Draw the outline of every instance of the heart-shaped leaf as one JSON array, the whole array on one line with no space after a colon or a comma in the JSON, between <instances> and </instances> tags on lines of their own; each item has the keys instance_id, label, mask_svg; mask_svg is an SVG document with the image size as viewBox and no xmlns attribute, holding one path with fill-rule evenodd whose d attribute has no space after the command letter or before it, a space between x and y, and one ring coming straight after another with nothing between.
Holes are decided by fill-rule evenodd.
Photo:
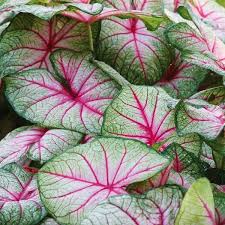
<instances>
[{"instance_id":1,"label":"heart-shaped leaf","mask_svg":"<svg viewBox=\"0 0 225 225\"><path fill-rule=\"evenodd\" d=\"M88 50L89 48L88 32L87 25L64 17L58 16L49 21L42 20L29 14L21 14L15 18L13 22L6 31L1 39L0 58L0 68L1 78L2 76L34 68L45 68L52 72L52 67L49 60L49 57L52 52L58 48L71 49L78 52L83 52Z\"/></svg>"},{"instance_id":2,"label":"heart-shaped leaf","mask_svg":"<svg viewBox=\"0 0 225 225\"><path fill-rule=\"evenodd\" d=\"M213 29L216 33L218 37L224 40L225 40L225 8L220 5L214 0L209 0L211 1L205 0L188 0L189 4L188 4L193 14L199 18L207 24L209 24Z\"/></svg>"},{"instance_id":3,"label":"heart-shaped leaf","mask_svg":"<svg viewBox=\"0 0 225 225\"><path fill-rule=\"evenodd\" d=\"M125 189L129 184L147 179L164 169L169 164L169 160L164 158L142 143L131 140L127 140L115 138L100 138L87 144L81 145L75 148L69 150L45 164L39 172L38 179L42 199L49 212L56 218L59 223L72 224L80 224L81 220L86 216L88 211L95 207L100 201L105 200L110 196L126 193Z\"/></svg>"},{"instance_id":4,"label":"heart-shaped leaf","mask_svg":"<svg viewBox=\"0 0 225 225\"><path fill-rule=\"evenodd\" d=\"M179 98L187 98L189 97L196 92L200 84L203 80L207 72L206 70L199 67L191 64L182 60L179 52L176 52L176 56L163 75L161 79L156 85L160 86L166 90L172 97Z\"/></svg>"},{"instance_id":5,"label":"heart-shaped leaf","mask_svg":"<svg viewBox=\"0 0 225 225\"><path fill-rule=\"evenodd\" d=\"M216 87L204 90L199 92L192 96L191 97L190 99L201 99L206 101L210 103L211 104L215 105L219 105L224 102L225 102L225 87L223 86L218 86L220 87Z\"/></svg>"},{"instance_id":6,"label":"heart-shaped leaf","mask_svg":"<svg viewBox=\"0 0 225 225\"><path fill-rule=\"evenodd\" d=\"M37 187L37 181L35 176L33 177L29 174L24 171L21 167L15 164L11 164L6 166L2 169L0 169L0 218L1 224L13 225L17 224L24 225L30 225L37 224L46 214L45 210L42 204L40 199L39 194Z\"/></svg>"},{"instance_id":7,"label":"heart-shaped leaf","mask_svg":"<svg viewBox=\"0 0 225 225\"><path fill-rule=\"evenodd\" d=\"M217 37L215 33L212 29L202 22L196 19L195 23L197 26L195 30L186 23L179 23L172 26L168 29L166 33L169 40L174 46L182 52L182 56L185 60L189 62L211 70L222 75L225 75L225 44Z\"/></svg>"},{"instance_id":8,"label":"heart-shaped leaf","mask_svg":"<svg viewBox=\"0 0 225 225\"><path fill-rule=\"evenodd\" d=\"M32 160L44 162L48 160L54 156L62 152L66 149L76 145L82 139L82 135L76 132L66 130L56 129L49 130L44 128L36 127L22 127L13 131L6 136L0 143L0 167L13 162L17 162L28 153L28 157L32 159Z\"/></svg>"},{"instance_id":9,"label":"heart-shaped leaf","mask_svg":"<svg viewBox=\"0 0 225 225\"><path fill-rule=\"evenodd\" d=\"M210 225L216 225L215 220L215 209L213 195L211 187L209 182L206 178L202 178L198 180L193 184L192 185L188 191L185 196L178 214L176 218L175 225L187 224Z\"/></svg>"},{"instance_id":10,"label":"heart-shaped leaf","mask_svg":"<svg viewBox=\"0 0 225 225\"><path fill-rule=\"evenodd\" d=\"M82 54L76 54L71 51L62 51L60 50L55 53L52 58L57 75L57 79L61 81L61 83L56 80L51 74L43 70L32 70L23 72L16 76L10 76L6 78L6 94L9 101L20 115L29 120L47 126L59 128L64 128L72 130L76 130L85 133L99 133L101 128L102 118L104 111L118 91L118 86L111 78L104 74L104 72L97 68L89 62L90 55Z\"/></svg>"},{"instance_id":11,"label":"heart-shaped leaf","mask_svg":"<svg viewBox=\"0 0 225 225\"><path fill-rule=\"evenodd\" d=\"M151 146L156 143L161 142L165 140L174 134L175 130L174 117L174 108L178 101L169 96L164 90L160 88L139 86L128 86L123 88L122 92L118 96L112 103L108 108L105 115L104 120L102 131L103 135L112 136L117 136L127 138L136 139L141 141Z\"/></svg>"},{"instance_id":12,"label":"heart-shaped leaf","mask_svg":"<svg viewBox=\"0 0 225 225\"><path fill-rule=\"evenodd\" d=\"M176 125L178 132L182 135L195 132L210 140L215 139L220 133L224 127L225 125L225 115L223 110L218 106L212 105L202 100L201 100L192 99L185 102L180 102L177 108L176 115Z\"/></svg>"},{"instance_id":13,"label":"heart-shaped leaf","mask_svg":"<svg viewBox=\"0 0 225 225\"><path fill-rule=\"evenodd\" d=\"M182 192L176 187L167 187L154 189L150 191L143 195L136 195L132 196L126 195L111 197L106 201L100 204L89 214L87 219L85 219L80 225L103 225L107 224L114 225L151 225L160 224L173 225L177 213L181 202L182 196Z\"/></svg>"},{"instance_id":14,"label":"heart-shaped leaf","mask_svg":"<svg viewBox=\"0 0 225 225\"><path fill-rule=\"evenodd\" d=\"M151 84L159 80L163 73L169 65L172 53L164 40L162 33L162 28L154 32L148 31L144 23L140 20L136 18L128 19L122 19L111 17L110 18L103 20L101 25L102 27L98 43L98 59L103 61L110 65L115 69L129 81L134 84ZM157 7L160 6L159 1L122 1L104 1L104 4L118 9L128 10L136 10L144 12L155 12L157 15Z\"/></svg>"}]
</instances>

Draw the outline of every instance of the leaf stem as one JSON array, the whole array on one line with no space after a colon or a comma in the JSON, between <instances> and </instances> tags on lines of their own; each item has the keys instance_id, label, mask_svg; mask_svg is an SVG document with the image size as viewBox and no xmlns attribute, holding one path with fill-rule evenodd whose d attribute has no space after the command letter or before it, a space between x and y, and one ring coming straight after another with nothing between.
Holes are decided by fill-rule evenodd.
<instances>
[{"instance_id":1,"label":"leaf stem","mask_svg":"<svg viewBox=\"0 0 225 225\"><path fill-rule=\"evenodd\" d=\"M88 24L88 30L89 42L89 46L91 51L94 52L94 49L93 38L91 26L92 25Z\"/></svg>"}]
</instances>

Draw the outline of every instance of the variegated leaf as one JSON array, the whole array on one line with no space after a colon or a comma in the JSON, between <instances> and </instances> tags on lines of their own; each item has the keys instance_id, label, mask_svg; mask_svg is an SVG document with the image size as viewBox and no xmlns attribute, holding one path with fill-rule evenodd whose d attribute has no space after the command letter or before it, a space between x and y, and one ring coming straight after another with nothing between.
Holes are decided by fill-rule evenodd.
<instances>
[{"instance_id":1,"label":"variegated leaf","mask_svg":"<svg viewBox=\"0 0 225 225\"><path fill-rule=\"evenodd\" d=\"M140 86L126 86L118 96L112 103L108 108L105 114L102 132L103 135L112 136L116 136L125 138L129 138L139 140L151 146L155 144L163 141L175 134L174 113L174 108L178 101L172 98L164 91L160 88Z\"/></svg>"},{"instance_id":2,"label":"variegated leaf","mask_svg":"<svg viewBox=\"0 0 225 225\"><path fill-rule=\"evenodd\" d=\"M131 140L126 140L115 138L100 138L88 143L69 150L45 164L39 172L38 177L41 196L44 204L50 213L56 217L59 223L72 224L79 224L97 204L111 196L122 194L126 193L126 188L129 184L147 179L156 174L168 166L169 160L156 153L153 149L149 149L145 144Z\"/></svg>"},{"instance_id":3,"label":"variegated leaf","mask_svg":"<svg viewBox=\"0 0 225 225\"><path fill-rule=\"evenodd\" d=\"M0 169L0 223L2 224L13 225L17 224L24 225L30 225L37 224L46 214L44 207L40 199L39 194L37 187L37 181L35 176L32 176L24 171L21 167L15 164L11 164Z\"/></svg>"},{"instance_id":4,"label":"variegated leaf","mask_svg":"<svg viewBox=\"0 0 225 225\"><path fill-rule=\"evenodd\" d=\"M59 50L53 55L52 60L57 74L56 77L60 82L56 80L54 76L44 70L32 70L23 72L16 76L11 76L6 78L6 94L9 101L20 115L29 120L46 126L74 130L84 133L99 133L101 128L102 119L103 113L114 97L117 94L119 86L109 77L89 62L90 55L82 54L75 54L71 51L63 51Z\"/></svg>"}]
</instances>

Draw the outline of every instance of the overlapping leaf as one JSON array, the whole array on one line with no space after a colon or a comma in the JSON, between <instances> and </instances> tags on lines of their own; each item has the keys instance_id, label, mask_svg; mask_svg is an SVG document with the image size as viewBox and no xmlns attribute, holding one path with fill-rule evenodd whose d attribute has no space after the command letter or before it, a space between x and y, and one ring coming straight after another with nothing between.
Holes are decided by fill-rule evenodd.
<instances>
[{"instance_id":1,"label":"overlapping leaf","mask_svg":"<svg viewBox=\"0 0 225 225\"><path fill-rule=\"evenodd\" d=\"M169 160L164 158L142 143L131 140L127 140L112 138L100 138L87 144L69 150L57 157L45 165L39 172L39 186L43 202L50 213L56 217L59 223L72 224L80 224L81 220L87 215L88 211L95 207L100 201L105 200L110 196L122 194L126 193L125 189L129 184L147 179L164 169L169 164Z\"/></svg>"},{"instance_id":2,"label":"overlapping leaf","mask_svg":"<svg viewBox=\"0 0 225 225\"><path fill-rule=\"evenodd\" d=\"M161 154L165 154L172 159L171 164L165 169L155 176L145 181L133 184L128 187L128 191L132 193L143 193L147 191L152 188L159 187L168 184L176 184L181 186L185 188L189 188L192 183L197 179L205 175L205 172L208 167L207 163L202 162L198 159L201 152L202 145L202 141L198 135L194 134L190 134L183 137L179 137L175 136L170 138L166 140L164 144L157 149L164 152Z\"/></svg>"},{"instance_id":3,"label":"overlapping leaf","mask_svg":"<svg viewBox=\"0 0 225 225\"><path fill-rule=\"evenodd\" d=\"M172 169L177 172L179 173L181 172L185 173L184 172L192 176L197 179L204 175L204 172L208 167L205 163L201 162L193 153L185 151L186 150L179 145L177 144L173 144L164 152L173 159L173 164Z\"/></svg>"},{"instance_id":4,"label":"overlapping leaf","mask_svg":"<svg viewBox=\"0 0 225 225\"><path fill-rule=\"evenodd\" d=\"M223 131L221 134L221 135L214 140L210 141L207 141L207 143L211 148L213 153L213 157L217 168L224 170L225 168L225 162L224 164L225 156L225 135Z\"/></svg>"},{"instance_id":5,"label":"overlapping leaf","mask_svg":"<svg viewBox=\"0 0 225 225\"><path fill-rule=\"evenodd\" d=\"M210 103L211 104L215 105L219 105L223 103L225 100L225 87L223 86L218 86L216 87L204 90L201 91L190 97L192 98L189 99L201 99Z\"/></svg>"},{"instance_id":6,"label":"overlapping leaf","mask_svg":"<svg viewBox=\"0 0 225 225\"><path fill-rule=\"evenodd\" d=\"M183 5L184 5L185 1L186 0L163 0L164 8L168 10L173 12L177 12L178 8Z\"/></svg>"},{"instance_id":7,"label":"overlapping leaf","mask_svg":"<svg viewBox=\"0 0 225 225\"><path fill-rule=\"evenodd\" d=\"M1 224L13 225L15 224L26 225L30 225L37 224L46 214L45 210L42 204L40 199L39 194L37 187L37 181L35 176L33 177L29 174L24 171L21 167L15 164L11 164L6 166L2 169L0 169L0 218Z\"/></svg>"},{"instance_id":8,"label":"overlapping leaf","mask_svg":"<svg viewBox=\"0 0 225 225\"><path fill-rule=\"evenodd\" d=\"M59 50L53 55L52 60L57 74L57 78L62 82L58 82L49 72L42 70L32 70L23 72L16 76L6 77L6 94L10 102L18 113L28 120L48 126L59 128L64 128L72 130L76 130L85 133L99 133L101 126L103 113L115 95L118 91L118 85L109 77L89 62L90 55L82 54L76 54L71 51L63 51Z\"/></svg>"},{"instance_id":9,"label":"overlapping leaf","mask_svg":"<svg viewBox=\"0 0 225 225\"><path fill-rule=\"evenodd\" d=\"M197 19L194 19L198 29L194 29L185 23L179 23L172 26L167 30L167 36L169 40L175 47L181 51L184 59L189 62L211 70L222 75L225 75L225 61L224 63L225 56L224 52L225 48L225 44L218 38L213 30L205 24Z\"/></svg>"},{"instance_id":10,"label":"overlapping leaf","mask_svg":"<svg viewBox=\"0 0 225 225\"><path fill-rule=\"evenodd\" d=\"M206 70L199 67L191 64L182 60L179 52L176 52L176 55L173 61L169 66L166 71L163 75L161 79L157 84L159 86L163 87L171 96L179 98L185 98L189 97L196 92L200 84L204 78L206 73Z\"/></svg>"},{"instance_id":11,"label":"overlapping leaf","mask_svg":"<svg viewBox=\"0 0 225 225\"><path fill-rule=\"evenodd\" d=\"M197 180L190 188L186 194L183 201L177 217L176 218L175 225L187 224L210 225L215 225L215 209L213 195L212 190L210 184L208 180L204 178L200 178L202 179Z\"/></svg>"},{"instance_id":12,"label":"overlapping leaf","mask_svg":"<svg viewBox=\"0 0 225 225\"><path fill-rule=\"evenodd\" d=\"M206 171L209 167L207 163L201 162L201 160L196 155L196 151L194 155L192 152L190 152L186 151L186 149L177 144L173 144L164 152L173 159L172 166L169 174L167 178L166 183L172 184L176 184L184 188L188 189L196 179L200 178L204 176Z\"/></svg>"},{"instance_id":13,"label":"overlapping leaf","mask_svg":"<svg viewBox=\"0 0 225 225\"><path fill-rule=\"evenodd\" d=\"M180 186L186 189L189 189L191 186L196 180L193 176L188 174L189 173L183 172L177 172L173 170L171 170L169 175L167 183L169 184L173 184L173 185L175 184Z\"/></svg>"},{"instance_id":14,"label":"overlapping leaf","mask_svg":"<svg viewBox=\"0 0 225 225\"><path fill-rule=\"evenodd\" d=\"M76 145L81 139L82 135L76 132L68 131L69 130L54 129L50 130L38 127L22 127L13 131L6 136L0 143L0 167L1 167L12 162L17 162L28 153L29 157L30 158L36 161L44 162L56 155L71 147Z\"/></svg>"},{"instance_id":15,"label":"overlapping leaf","mask_svg":"<svg viewBox=\"0 0 225 225\"><path fill-rule=\"evenodd\" d=\"M181 146L186 151L193 153L197 158L200 155L202 147L202 140L198 134L195 134L191 133L193 134L189 134L182 136L180 136L176 135L169 138L160 144L158 148L158 146L155 146L158 151L162 152L171 144L175 143Z\"/></svg>"},{"instance_id":16,"label":"overlapping leaf","mask_svg":"<svg viewBox=\"0 0 225 225\"><path fill-rule=\"evenodd\" d=\"M208 139L215 139L220 133L224 127L225 125L225 115L223 110L218 106L209 104L203 100L200 100L192 99L185 102L180 102L177 108L176 117L176 125L178 132L182 135L195 132L203 136Z\"/></svg>"},{"instance_id":17,"label":"overlapping leaf","mask_svg":"<svg viewBox=\"0 0 225 225\"><path fill-rule=\"evenodd\" d=\"M173 135L175 131L174 116L174 108L178 101L172 98L164 91L160 88L139 86L128 86L123 88L122 92L119 95L112 103L107 110L105 116L102 131L103 135L112 136L117 136L121 137L134 139L142 141L149 145L152 145L156 143L161 142L166 139Z\"/></svg>"},{"instance_id":18,"label":"overlapping leaf","mask_svg":"<svg viewBox=\"0 0 225 225\"><path fill-rule=\"evenodd\" d=\"M177 213L181 202L182 196L182 192L176 187L166 187L162 188L158 188L150 191L143 195L136 195L132 196L126 195L118 196L109 198L108 200L98 205L81 224L84 225L103 225L107 224L114 225L149 225L162 224L173 225Z\"/></svg>"},{"instance_id":19,"label":"overlapping leaf","mask_svg":"<svg viewBox=\"0 0 225 225\"><path fill-rule=\"evenodd\" d=\"M199 18L201 18L201 20L210 25L214 30L216 32L217 36L223 40L225 40L225 8L220 5L214 0L209 0L211 1L205 0L189 0L188 2L193 14Z\"/></svg>"},{"instance_id":20,"label":"overlapping leaf","mask_svg":"<svg viewBox=\"0 0 225 225\"><path fill-rule=\"evenodd\" d=\"M132 194L143 194L151 189L159 187L161 187L167 184L169 176L170 176L171 170L171 169L173 165L171 162L170 165L162 171L149 179L141 182L134 183L130 185L127 187L127 191Z\"/></svg>"},{"instance_id":21,"label":"overlapping leaf","mask_svg":"<svg viewBox=\"0 0 225 225\"><path fill-rule=\"evenodd\" d=\"M51 71L52 69L49 59L50 54L55 50L59 48L70 49L80 52L83 52L89 49L88 32L87 26L84 24L64 17L58 16L49 21L42 20L29 14L22 14L17 16L13 22L1 38L0 59L0 72L2 76L34 68L45 68Z\"/></svg>"},{"instance_id":22,"label":"overlapping leaf","mask_svg":"<svg viewBox=\"0 0 225 225\"><path fill-rule=\"evenodd\" d=\"M209 167L215 168L216 166L215 167L215 162L213 158L212 148L204 142L203 142L202 146L202 150L200 158L201 160L209 164L211 166Z\"/></svg>"},{"instance_id":23,"label":"overlapping leaf","mask_svg":"<svg viewBox=\"0 0 225 225\"><path fill-rule=\"evenodd\" d=\"M102 21L102 27L98 44L98 58L112 66L129 81L134 84L151 84L158 81L170 63L171 54L170 50L162 36L162 28L154 32L149 32L143 22L136 18L123 20L115 17L110 18ZM157 10L158 6L162 7L158 1L104 1L105 5L120 9L127 10L133 9L145 12L152 12L159 14Z\"/></svg>"}]
</instances>

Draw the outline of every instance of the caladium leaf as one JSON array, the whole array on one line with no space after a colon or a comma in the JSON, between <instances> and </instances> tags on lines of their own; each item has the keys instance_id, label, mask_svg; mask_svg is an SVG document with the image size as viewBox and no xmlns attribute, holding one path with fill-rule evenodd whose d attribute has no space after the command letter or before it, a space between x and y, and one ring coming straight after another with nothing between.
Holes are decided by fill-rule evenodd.
<instances>
[{"instance_id":1,"label":"caladium leaf","mask_svg":"<svg viewBox=\"0 0 225 225\"><path fill-rule=\"evenodd\" d=\"M36 142L30 146L29 151L27 157L35 161L40 161L40 163L43 163L47 161L55 156L72 147L73 147L78 144L81 140L83 136L83 135L77 132L67 130L57 129L53 129L45 131L44 135Z\"/></svg>"},{"instance_id":2,"label":"caladium leaf","mask_svg":"<svg viewBox=\"0 0 225 225\"><path fill-rule=\"evenodd\" d=\"M182 60L179 52L176 52L176 56L163 75L161 79L157 84L159 86L163 87L172 97L183 98L187 98L189 97L196 92L200 84L203 80L207 72L206 70L199 67L191 64Z\"/></svg>"},{"instance_id":3,"label":"caladium leaf","mask_svg":"<svg viewBox=\"0 0 225 225\"><path fill-rule=\"evenodd\" d=\"M225 44L218 38L213 30L205 24L199 20L195 19L196 24L198 29L194 29L185 23L179 23L172 26L166 32L169 42L182 52L182 58L189 62L211 70L222 75L225 75L225 61L224 63L225 56L224 51L225 53Z\"/></svg>"},{"instance_id":4,"label":"caladium leaf","mask_svg":"<svg viewBox=\"0 0 225 225\"><path fill-rule=\"evenodd\" d=\"M169 160L161 156L154 151L142 143L131 140L127 140L115 138L100 138L91 142L66 151L66 152L55 158L43 166L38 175L39 187L42 199L49 212L56 218L59 223L72 224L79 224L84 217L93 208L101 201L106 199L111 196L126 193L125 189L129 184L147 179L164 169L169 164Z\"/></svg>"},{"instance_id":5,"label":"caladium leaf","mask_svg":"<svg viewBox=\"0 0 225 225\"><path fill-rule=\"evenodd\" d=\"M189 189L191 186L196 180L193 176L189 174L184 171L185 172L177 172L173 170L171 170L167 181L167 184L179 185L181 187L185 189Z\"/></svg>"},{"instance_id":6,"label":"caladium leaf","mask_svg":"<svg viewBox=\"0 0 225 225\"><path fill-rule=\"evenodd\" d=\"M216 33L218 37L224 40L225 40L225 8L220 5L214 0L209 0L211 1L205 0L189 0L189 6L193 14L199 18L203 21L211 26Z\"/></svg>"},{"instance_id":7,"label":"caladium leaf","mask_svg":"<svg viewBox=\"0 0 225 225\"><path fill-rule=\"evenodd\" d=\"M1 9L2 8L6 8L8 7L22 5L27 3L31 0L2 0L0 4Z\"/></svg>"},{"instance_id":8,"label":"caladium leaf","mask_svg":"<svg viewBox=\"0 0 225 225\"><path fill-rule=\"evenodd\" d=\"M175 136L170 138L160 147L158 149L168 156L173 160L169 166L158 174L145 181L133 184L128 187L128 191L132 193L143 193L149 190L149 189L162 186L168 183L171 184L177 184L185 188L189 188L192 183L198 178L204 176L205 171L208 167L208 165L204 163L199 160L199 156L201 152L202 144L202 140L198 135L194 134L190 134L183 137L179 137Z\"/></svg>"},{"instance_id":9,"label":"caladium leaf","mask_svg":"<svg viewBox=\"0 0 225 225\"><path fill-rule=\"evenodd\" d=\"M212 148L213 158L215 162L217 168L220 169L224 170L225 168L225 134L223 131L220 136L214 140L210 141L206 141L207 144Z\"/></svg>"},{"instance_id":10,"label":"caladium leaf","mask_svg":"<svg viewBox=\"0 0 225 225\"><path fill-rule=\"evenodd\" d=\"M25 156L28 151L30 146L39 140L45 132L45 128L31 127L21 127L9 133L5 138L1 140L0 145L0 167L2 167L7 164L14 162L18 162L19 160Z\"/></svg>"},{"instance_id":11,"label":"caladium leaf","mask_svg":"<svg viewBox=\"0 0 225 225\"><path fill-rule=\"evenodd\" d=\"M12 19L14 15L14 14L11 9L12 8L3 8L2 10L0 5L0 20L1 30L5 30L1 27L4 27L5 24L11 20L9 19Z\"/></svg>"},{"instance_id":12,"label":"caladium leaf","mask_svg":"<svg viewBox=\"0 0 225 225\"><path fill-rule=\"evenodd\" d=\"M136 195L132 196L126 195L111 197L106 201L100 204L89 214L87 220L86 218L80 225L103 225L107 224L114 225L120 225L124 224L129 225L149 225L162 224L173 225L177 213L182 199L182 192L176 187L171 186L171 187L158 188L150 191L143 195Z\"/></svg>"},{"instance_id":13,"label":"caladium leaf","mask_svg":"<svg viewBox=\"0 0 225 225\"><path fill-rule=\"evenodd\" d=\"M153 146L158 150L161 152L162 152L171 144L175 143L181 146L184 150L192 153L196 156L198 157L200 155L202 148L202 142L203 142L200 136L196 134L186 134L188 135L180 136L176 135L169 138L160 144L159 147Z\"/></svg>"},{"instance_id":14,"label":"caladium leaf","mask_svg":"<svg viewBox=\"0 0 225 225\"><path fill-rule=\"evenodd\" d=\"M74 4L69 3L70 6L74 6L81 11L91 15L96 15L100 14L103 10L104 9L103 5L98 3L90 4L82 3L83 2L79 3L72 3Z\"/></svg>"},{"instance_id":15,"label":"caladium leaf","mask_svg":"<svg viewBox=\"0 0 225 225\"><path fill-rule=\"evenodd\" d=\"M76 145L82 139L82 135L79 133L66 130L56 129L49 130L44 128L38 127L22 127L13 131L6 136L0 143L0 167L1 167L12 162L18 162L22 158L28 153L28 157L35 161L39 161L42 163L50 159L54 156L62 152L67 149Z\"/></svg>"},{"instance_id":16,"label":"caladium leaf","mask_svg":"<svg viewBox=\"0 0 225 225\"><path fill-rule=\"evenodd\" d=\"M177 12L177 11L179 7L184 5L185 4L185 0L163 0L164 8L165 9L173 12Z\"/></svg>"},{"instance_id":17,"label":"caladium leaf","mask_svg":"<svg viewBox=\"0 0 225 225\"><path fill-rule=\"evenodd\" d=\"M223 192L221 193L225 193L225 185L218 185L214 184L214 185L218 191Z\"/></svg>"},{"instance_id":18,"label":"caladium leaf","mask_svg":"<svg viewBox=\"0 0 225 225\"><path fill-rule=\"evenodd\" d=\"M193 184L192 185L188 191L185 196L178 214L176 218L175 225L187 224L210 225L215 225L215 209L213 195L211 187L209 182L206 178L202 178L198 180Z\"/></svg>"},{"instance_id":19,"label":"caladium leaf","mask_svg":"<svg viewBox=\"0 0 225 225\"><path fill-rule=\"evenodd\" d=\"M36 4L34 5L27 5L19 6L14 9L14 11L16 14L21 13L28 13L36 16L42 19L47 20L51 19L52 17L58 13L59 13L66 9L68 7L64 4L63 4L52 6L36 5Z\"/></svg>"},{"instance_id":20,"label":"caladium leaf","mask_svg":"<svg viewBox=\"0 0 225 225\"><path fill-rule=\"evenodd\" d=\"M157 16L161 16L163 12L162 11L162 5L160 0L153 1L149 0L139 0L135 1L129 0L126 1L122 0L107 0L101 1L103 0L97 0L97 1L102 3L104 6L117 9L128 11L132 10L136 10L150 13Z\"/></svg>"},{"instance_id":21,"label":"caladium leaf","mask_svg":"<svg viewBox=\"0 0 225 225\"><path fill-rule=\"evenodd\" d=\"M183 172L187 173L197 179L203 176L205 171L208 167L208 165L203 162L200 161L193 153L185 151L181 146L175 143L171 145L170 145L166 151L164 153L173 159L172 168L175 171L179 173Z\"/></svg>"},{"instance_id":22,"label":"caladium leaf","mask_svg":"<svg viewBox=\"0 0 225 225\"><path fill-rule=\"evenodd\" d=\"M171 162L170 165L162 171L154 176L150 178L147 180L140 182L132 184L127 187L127 190L129 193L142 194L150 190L151 189L158 187L164 186L167 182L170 175L171 169L173 165Z\"/></svg>"},{"instance_id":23,"label":"caladium leaf","mask_svg":"<svg viewBox=\"0 0 225 225\"><path fill-rule=\"evenodd\" d=\"M46 212L42 204L40 199L39 194L37 187L37 181L35 176L32 176L24 171L21 167L15 164L10 164L6 166L5 165L4 169L0 169L0 218L1 224L5 224L14 225L14 224L29 225L37 224L46 214Z\"/></svg>"},{"instance_id":24,"label":"caladium leaf","mask_svg":"<svg viewBox=\"0 0 225 225\"><path fill-rule=\"evenodd\" d=\"M201 160L209 164L210 166L210 167L214 168L216 167L215 162L213 158L212 148L204 142L203 142L202 146L202 150L200 158Z\"/></svg>"},{"instance_id":25,"label":"caladium leaf","mask_svg":"<svg viewBox=\"0 0 225 225\"><path fill-rule=\"evenodd\" d=\"M168 175L166 183L171 184L175 184L187 189L193 184L195 180L204 176L206 171L209 167L208 164L201 161L199 159L196 155L192 153L187 151L179 145L174 143L170 146L167 149L164 153L171 157L173 160L171 169L169 175Z\"/></svg>"},{"instance_id":26,"label":"caladium leaf","mask_svg":"<svg viewBox=\"0 0 225 225\"><path fill-rule=\"evenodd\" d=\"M134 84L151 84L159 80L163 73L169 65L171 56L172 54L162 35L162 28L154 32L149 32L143 22L136 18L123 20L115 17L110 17L110 18L103 20L101 25L102 27L98 43L98 59L103 61L110 65L115 69L129 81ZM104 1L104 4L120 9L129 10L133 9L145 12L152 12L155 6L157 7L159 1Z\"/></svg>"},{"instance_id":27,"label":"caladium leaf","mask_svg":"<svg viewBox=\"0 0 225 225\"><path fill-rule=\"evenodd\" d=\"M52 69L49 59L50 54L55 50L59 48L70 49L79 52L87 51L89 48L88 32L87 25L64 17L58 16L49 21L42 20L29 14L22 14L16 17L16 18L6 31L1 39L0 60L0 68L1 78L2 76L34 68L45 68L51 71Z\"/></svg>"},{"instance_id":28,"label":"caladium leaf","mask_svg":"<svg viewBox=\"0 0 225 225\"><path fill-rule=\"evenodd\" d=\"M219 192L214 192L215 207L216 224L217 225L221 225L225 224L225 203L224 205L225 199L225 193Z\"/></svg>"},{"instance_id":29,"label":"caladium leaf","mask_svg":"<svg viewBox=\"0 0 225 225\"><path fill-rule=\"evenodd\" d=\"M209 104L203 100L200 100L192 99L184 102L180 102L177 107L176 116L176 125L178 133L182 135L195 132L210 140L215 139L220 133L224 127L225 125L225 115L223 110L218 106L213 105Z\"/></svg>"},{"instance_id":30,"label":"caladium leaf","mask_svg":"<svg viewBox=\"0 0 225 225\"><path fill-rule=\"evenodd\" d=\"M225 87L223 86L218 86L220 87L216 87L204 90L199 92L192 96L191 97L190 99L201 99L206 101L210 103L211 104L215 105L219 105L225 101Z\"/></svg>"},{"instance_id":31,"label":"caladium leaf","mask_svg":"<svg viewBox=\"0 0 225 225\"><path fill-rule=\"evenodd\" d=\"M90 55L82 54L75 54L71 51L62 51L58 51L52 56L52 60L57 73L57 77L61 82L61 83L54 79L52 75L46 71L42 70L32 70L23 72L16 76L10 76L6 78L6 94L9 101L20 115L29 120L47 126L59 128L64 128L72 130L76 130L83 133L99 133L101 128L102 118L104 112L106 108L110 103L117 92L119 87L111 78L104 74L104 72L97 68L89 62Z\"/></svg>"},{"instance_id":32,"label":"caladium leaf","mask_svg":"<svg viewBox=\"0 0 225 225\"><path fill-rule=\"evenodd\" d=\"M130 85L130 83L122 76L115 70L112 67L105 63L101 61L95 60L93 60L93 62L96 66L102 70L107 74L114 80L122 86Z\"/></svg>"},{"instance_id":33,"label":"caladium leaf","mask_svg":"<svg viewBox=\"0 0 225 225\"><path fill-rule=\"evenodd\" d=\"M139 140L151 146L152 145L167 139L174 134L175 130L174 117L174 108L178 101L169 96L164 90L160 88L139 86L126 86L118 96L107 109L105 114L104 119L102 130L102 134L108 136L117 136L121 137L134 139Z\"/></svg>"}]
</instances>

